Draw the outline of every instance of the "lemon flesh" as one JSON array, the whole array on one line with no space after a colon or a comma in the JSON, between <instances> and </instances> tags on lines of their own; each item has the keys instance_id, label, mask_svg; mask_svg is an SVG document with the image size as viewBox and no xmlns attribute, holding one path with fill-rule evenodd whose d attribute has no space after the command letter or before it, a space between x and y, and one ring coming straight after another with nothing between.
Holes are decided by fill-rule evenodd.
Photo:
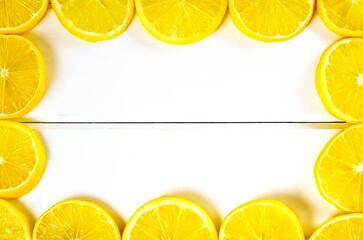
<instances>
[{"instance_id":1,"label":"lemon flesh","mask_svg":"<svg viewBox=\"0 0 363 240\"><path fill-rule=\"evenodd\" d=\"M331 114L340 119L350 122L361 122L363 119L363 63L362 59L363 53L363 39L357 38L348 38L336 42L329 47L322 56L319 62L316 73L316 85L318 93L327 111Z\"/></svg>"},{"instance_id":2,"label":"lemon flesh","mask_svg":"<svg viewBox=\"0 0 363 240\"><path fill-rule=\"evenodd\" d=\"M220 233L220 240L249 240L254 239L273 240L277 239L282 240L305 240L301 225L295 214L286 206L279 201L269 200L257 200L241 205L228 214L226 218L223 220Z\"/></svg>"},{"instance_id":3,"label":"lemon flesh","mask_svg":"<svg viewBox=\"0 0 363 240\"><path fill-rule=\"evenodd\" d=\"M275 0L229 0L229 10L232 20L240 31L246 35L256 40L264 41L268 42L288 40L300 33L309 23L313 15L315 4L315 0L291 0L287 1Z\"/></svg>"}]
</instances>

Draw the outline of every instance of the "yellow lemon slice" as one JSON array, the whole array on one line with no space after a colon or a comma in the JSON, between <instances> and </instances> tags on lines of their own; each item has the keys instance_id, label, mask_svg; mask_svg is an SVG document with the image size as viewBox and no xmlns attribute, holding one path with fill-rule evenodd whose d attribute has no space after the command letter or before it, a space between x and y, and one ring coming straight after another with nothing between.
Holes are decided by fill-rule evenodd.
<instances>
[{"instance_id":1,"label":"yellow lemon slice","mask_svg":"<svg viewBox=\"0 0 363 240\"><path fill-rule=\"evenodd\" d=\"M363 39L357 38L349 38L338 41L330 46L324 53L321 58L316 73L316 85L318 93L327 111L331 114L340 119L350 122L359 122L363 120L363 63L362 59L363 53Z\"/></svg>"},{"instance_id":2,"label":"yellow lemon slice","mask_svg":"<svg viewBox=\"0 0 363 240\"><path fill-rule=\"evenodd\" d=\"M0 34L17 34L26 32L33 28L42 18L46 12L48 4L48 0L0 0Z\"/></svg>"},{"instance_id":3,"label":"yellow lemon slice","mask_svg":"<svg viewBox=\"0 0 363 240\"><path fill-rule=\"evenodd\" d=\"M23 214L17 209L5 200L0 199L0 239L5 240L30 240L31 236L29 224L27 220Z\"/></svg>"},{"instance_id":4,"label":"yellow lemon slice","mask_svg":"<svg viewBox=\"0 0 363 240\"><path fill-rule=\"evenodd\" d=\"M63 201L56 204L44 213L42 215L36 222L33 232L33 240L54 240L58 239L81 240L88 240L86 239L95 240L120 240L121 236L118 228L116 224L109 214L99 206L89 201L77 200L66 200L68 201Z\"/></svg>"},{"instance_id":5,"label":"yellow lemon slice","mask_svg":"<svg viewBox=\"0 0 363 240\"><path fill-rule=\"evenodd\" d=\"M134 11L134 5L133 0L78 0L74 1L64 0L51 0L53 8L59 20L66 29L75 36L86 41L93 42L112 39L124 32L129 25L133 17Z\"/></svg>"},{"instance_id":6,"label":"yellow lemon slice","mask_svg":"<svg viewBox=\"0 0 363 240\"><path fill-rule=\"evenodd\" d=\"M17 118L21 117L33 109L38 103L43 95L45 88L45 68L43 58L38 50L32 42L23 37L14 35L0 35L0 115L0 119L4 119Z\"/></svg>"},{"instance_id":7,"label":"yellow lemon slice","mask_svg":"<svg viewBox=\"0 0 363 240\"><path fill-rule=\"evenodd\" d=\"M227 8L227 0L153 0L135 0L136 9L141 22L147 31L156 38L162 41L173 44L187 44L199 41L205 38L214 32L222 22Z\"/></svg>"},{"instance_id":8,"label":"yellow lemon slice","mask_svg":"<svg viewBox=\"0 0 363 240\"><path fill-rule=\"evenodd\" d=\"M198 205L183 199L171 197L163 197L147 203L135 212L126 225L122 238L124 240L133 240L150 239L157 240L174 239L197 240L217 240L218 236L214 224L205 211L201 209Z\"/></svg>"},{"instance_id":9,"label":"yellow lemon slice","mask_svg":"<svg viewBox=\"0 0 363 240\"><path fill-rule=\"evenodd\" d=\"M220 233L220 240L249 240L253 239L274 240L280 239L293 240L305 240L301 224L294 213L286 206L279 201L269 200L257 200L249 202L238 207L228 214L222 223Z\"/></svg>"},{"instance_id":10,"label":"yellow lemon slice","mask_svg":"<svg viewBox=\"0 0 363 240\"><path fill-rule=\"evenodd\" d=\"M46 164L46 154L42 142L36 133L28 127L20 123L5 121L0 121L0 182L0 198L17 198L30 192L39 182L43 174Z\"/></svg>"},{"instance_id":11,"label":"yellow lemon slice","mask_svg":"<svg viewBox=\"0 0 363 240\"><path fill-rule=\"evenodd\" d=\"M313 234L310 238L310 240L363 240L363 214L359 213L353 214L348 214L335 217L329 220L320 226Z\"/></svg>"},{"instance_id":12,"label":"yellow lemon slice","mask_svg":"<svg viewBox=\"0 0 363 240\"><path fill-rule=\"evenodd\" d=\"M347 212L363 212L363 157L363 149L362 145L363 139L363 125L353 125L340 132L329 141L324 148L316 161L314 171L316 183L321 195L328 201L340 209Z\"/></svg>"},{"instance_id":13,"label":"yellow lemon slice","mask_svg":"<svg viewBox=\"0 0 363 240\"><path fill-rule=\"evenodd\" d=\"M232 20L240 31L253 39L267 42L288 40L299 34L309 23L313 15L315 4L315 0L291 0L287 1L273 0L229 0L229 10Z\"/></svg>"},{"instance_id":14,"label":"yellow lemon slice","mask_svg":"<svg viewBox=\"0 0 363 240\"><path fill-rule=\"evenodd\" d=\"M334 33L339 34L344 36L355 37L363 37L363 1L359 0L317 0L317 6L318 12L327 28Z\"/></svg>"}]
</instances>

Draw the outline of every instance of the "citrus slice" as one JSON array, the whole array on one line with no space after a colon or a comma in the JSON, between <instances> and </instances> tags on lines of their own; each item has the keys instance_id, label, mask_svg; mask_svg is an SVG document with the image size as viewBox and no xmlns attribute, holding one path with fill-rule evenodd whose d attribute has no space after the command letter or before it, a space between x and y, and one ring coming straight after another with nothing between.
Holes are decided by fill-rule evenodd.
<instances>
[{"instance_id":1,"label":"citrus slice","mask_svg":"<svg viewBox=\"0 0 363 240\"><path fill-rule=\"evenodd\" d=\"M161 1L157 0L136 0L135 3L138 15L142 24L148 32L156 38L162 41L173 44L189 44L204 39L215 31L221 23L225 15L227 7L227 0L165 0Z\"/></svg>"},{"instance_id":2,"label":"citrus slice","mask_svg":"<svg viewBox=\"0 0 363 240\"><path fill-rule=\"evenodd\" d=\"M124 32L131 22L134 14L134 5L133 0L79 0L75 1L61 0L51 0L53 8L58 18L64 27L72 34L77 37L86 41L93 42L112 39Z\"/></svg>"},{"instance_id":3,"label":"citrus slice","mask_svg":"<svg viewBox=\"0 0 363 240\"><path fill-rule=\"evenodd\" d=\"M317 0L317 8L318 12L327 28L334 33L339 34L344 36L355 37L363 37L363 2L360 0Z\"/></svg>"},{"instance_id":4,"label":"citrus slice","mask_svg":"<svg viewBox=\"0 0 363 240\"><path fill-rule=\"evenodd\" d=\"M80 239L85 240L95 240L99 239L106 240L120 240L121 236L118 228L115 222L107 212L99 206L89 201L77 200L68 200L57 203L44 213L40 217L36 222L33 232L33 240L73 239L74 240Z\"/></svg>"},{"instance_id":5,"label":"citrus slice","mask_svg":"<svg viewBox=\"0 0 363 240\"><path fill-rule=\"evenodd\" d=\"M4 0L0 0L0 34L17 34L26 32L33 28L42 18L46 12L48 4L48 0L10 0L12 1Z\"/></svg>"},{"instance_id":6,"label":"citrus slice","mask_svg":"<svg viewBox=\"0 0 363 240\"><path fill-rule=\"evenodd\" d=\"M363 214L359 213L355 213L353 214L348 214L335 217L329 220L323 224L314 232L310 238L310 240L363 240Z\"/></svg>"},{"instance_id":7,"label":"citrus slice","mask_svg":"<svg viewBox=\"0 0 363 240\"><path fill-rule=\"evenodd\" d=\"M45 88L45 68L43 59L40 53L33 43L23 37L14 35L0 35L0 108L0 119L16 118L21 117L33 109L38 103L43 95Z\"/></svg>"},{"instance_id":8,"label":"citrus slice","mask_svg":"<svg viewBox=\"0 0 363 240\"><path fill-rule=\"evenodd\" d=\"M348 38L336 42L329 47L322 56L318 65L316 73L316 85L318 93L327 111L331 114L340 119L350 122L359 122L363 121L363 63L362 59L363 53L363 39L355 38Z\"/></svg>"},{"instance_id":9,"label":"citrus slice","mask_svg":"<svg viewBox=\"0 0 363 240\"><path fill-rule=\"evenodd\" d=\"M0 239L5 240L30 240L31 236L29 224L25 216L17 209L5 200L0 199Z\"/></svg>"},{"instance_id":10,"label":"citrus slice","mask_svg":"<svg viewBox=\"0 0 363 240\"><path fill-rule=\"evenodd\" d=\"M46 161L45 151L42 142L36 133L28 127L20 123L5 121L0 121L0 182L0 198L16 198L28 193L37 185L41 178L45 169Z\"/></svg>"},{"instance_id":11,"label":"citrus slice","mask_svg":"<svg viewBox=\"0 0 363 240\"><path fill-rule=\"evenodd\" d=\"M340 209L347 212L363 212L363 157L363 148L362 144L363 140L363 125L353 125L340 132L331 139L326 145L320 154L315 164L314 173L317 186L321 194L326 200Z\"/></svg>"},{"instance_id":12,"label":"citrus slice","mask_svg":"<svg viewBox=\"0 0 363 240\"><path fill-rule=\"evenodd\" d=\"M152 239L156 240L173 239L198 240L217 240L218 236L214 225L207 213L197 205L189 201L183 199L172 197L163 197L147 203L135 212L126 225L122 238L124 240L129 240Z\"/></svg>"},{"instance_id":13,"label":"citrus slice","mask_svg":"<svg viewBox=\"0 0 363 240\"><path fill-rule=\"evenodd\" d=\"M315 0L291 0L287 1L273 0L257 0L253 1L249 0L229 0L229 11L233 21L239 30L246 35L256 40L264 41L268 42L288 40L299 34L308 25L313 15L315 4Z\"/></svg>"},{"instance_id":14,"label":"citrus slice","mask_svg":"<svg viewBox=\"0 0 363 240\"><path fill-rule=\"evenodd\" d=\"M221 227L219 240L245 240L256 239L273 240L277 239L284 240L282 239L291 240L305 240L301 224L294 213L286 206L279 201L269 200L257 200L249 202L238 207L229 213L223 221Z\"/></svg>"}]
</instances>

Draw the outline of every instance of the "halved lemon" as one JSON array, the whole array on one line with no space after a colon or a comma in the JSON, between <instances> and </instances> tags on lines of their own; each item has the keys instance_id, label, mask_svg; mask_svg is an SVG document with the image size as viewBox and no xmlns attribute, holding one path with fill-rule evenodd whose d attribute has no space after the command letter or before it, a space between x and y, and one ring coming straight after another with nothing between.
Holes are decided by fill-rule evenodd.
<instances>
[{"instance_id":1,"label":"halved lemon","mask_svg":"<svg viewBox=\"0 0 363 240\"><path fill-rule=\"evenodd\" d=\"M359 213L355 213L353 214L348 214L335 217L327 221L323 224L314 232L310 238L310 240L363 240L363 214Z\"/></svg>"},{"instance_id":2,"label":"halved lemon","mask_svg":"<svg viewBox=\"0 0 363 240\"><path fill-rule=\"evenodd\" d=\"M0 35L0 115L0 119L4 119L17 118L21 117L29 112L37 105L44 93L45 87L45 66L42 56L39 51L33 43L22 36L12 35Z\"/></svg>"},{"instance_id":3,"label":"halved lemon","mask_svg":"<svg viewBox=\"0 0 363 240\"><path fill-rule=\"evenodd\" d=\"M142 24L149 33L159 40L173 44L189 44L204 39L215 31L221 23L225 15L227 7L227 0L153 0L135 0L136 10Z\"/></svg>"},{"instance_id":4,"label":"halved lemon","mask_svg":"<svg viewBox=\"0 0 363 240\"><path fill-rule=\"evenodd\" d=\"M5 240L31 240L31 234L29 224L26 218L20 211L7 201L0 199L0 239Z\"/></svg>"},{"instance_id":5,"label":"halved lemon","mask_svg":"<svg viewBox=\"0 0 363 240\"><path fill-rule=\"evenodd\" d=\"M93 42L112 39L124 32L131 22L134 14L134 5L133 0L78 0L74 1L64 0L51 0L53 8L59 20L66 29L75 36L86 41Z\"/></svg>"},{"instance_id":6,"label":"halved lemon","mask_svg":"<svg viewBox=\"0 0 363 240\"><path fill-rule=\"evenodd\" d=\"M351 126L340 132L331 139L326 145L320 154L315 164L314 173L317 186L322 196L329 202L338 208L346 212L363 212L363 144L363 124Z\"/></svg>"},{"instance_id":7,"label":"halved lemon","mask_svg":"<svg viewBox=\"0 0 363 240\"><path fill-rule=\"evenodd\" d=\"M48 0L0 0L0 34L17 34L26 32L33 28L42 18L46 12L48 4Z\"/></svg>"},{"instance_id":8,"label":"halved lemon","mask_svg":"<svg viewBox=\"0 0 363 240\"><path fill-rule=\"evenodd\" d=\"M56 204L44 213L41 216L36 222L33 232L33 240L54 240L58 239L81 240L120 240L121 236L118 227L112 218L104 209L92 202L80 200L66 200Z\"/></svg>"},{"instance_id":9,"label":"halved lemon","mask_svg":"<svg viewBox=\"0 0 363 240\"><path fill-rule=\"evenodd\" d=\"M147 203L135 212L126 225L122 238L124 240L130 240L153 239L157 240L172 239L199 240L217 240L218 236L213 222L204 210L194 203L181 198L169 197L163 197Z\"/></svg>"},{"instance_id":10,"label":"halved lemon","mask_svg":"<svg viewBox=\"0 0 363 240\"><path fill-rule=\"evenodd\" d=\"M282 239L291 240L303 240L305 239L301 224L295 214L286 206L279 201L271 200L258 200L249 202L238 207L229 213L223 221L221 227L219 240L245 240L256 239L273 240L277 239L282 240Z\"/></svg>"},{"instance_id":11,"label":"halved lemon","mask_svg":"<svg viewBox=\"0 0 363 240\"><path fill-rule=\"evenodd\" d=\"M327 111L331 114L340 119L350 122L359 122L363 121L363 63L362 59L363 53L363 39L357 38L348 38L336 42L327 49L322 56L318 65L316 73L316 87L319 95Z\"/></svg>"},{"instance_id":12,"label":"halved lemon","mask_svg":"<svg viewBox=\"0 0 363 240\"><path fill-rule=\"evenodd\" d=\"M282 41L290 39L299 34L308 24L313 16L315 5L315 0L291 0L287 1L273 0L229 0L229 10L232 20L240 31L253 39L267 42Z\"/></svg>"},{"instance_id":13,"label":"halved lemon","mask_svg":"<svg viewBox=\"0 0 363 240\"><path fill-rule=\"evenodd\" d=\"M359 0L317 0L317 8L318 12L327 28L331 31L337 34L350 37L363 37L363 1Z\"/></svg>"},{"instance_id":14,"label":"halved lemon","mask_svg":"<svg viewBox=\"0 0 363 240\"><path fill-rule=\"evenodd\" d=\"M31 129L25 125L20 123L5 121L0 121L0 183L0 198L17 198L30 192L39 182L43 174L46 164L46 154L42 143L38 135Z\"/></svg>"}]
</instances>

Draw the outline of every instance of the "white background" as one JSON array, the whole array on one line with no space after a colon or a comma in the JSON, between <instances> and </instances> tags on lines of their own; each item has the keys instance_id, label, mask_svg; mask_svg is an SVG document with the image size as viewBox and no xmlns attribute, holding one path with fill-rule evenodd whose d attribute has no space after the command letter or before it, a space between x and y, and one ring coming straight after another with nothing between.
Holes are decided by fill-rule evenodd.
<instances>
[{"instance_id":1,"label":"white background","mask_svg":"<svg viewBox=\"0 0 363 240\"><path fill-rule=\"evenodd\" d=\"M48 84L46 94L38 106L22 120L38 131L43 138L48 152L48 165L43 178L35 190L15 202L26 211L33 222L43 212L58 201L76 197L92 199L113 210L116 219L121 229L135 210L149 200L165 195L181 196L194 201L206 209L218 227L224 216L238 205L257 198L268 198L281 200L295 211L303 224L307 236L317 225L338 212L318 194L313 175L313 167L318 154L329 139L345 126L325 111L315 89L315 69L321 53L339 37L327 31L317 15L305 31L290 41L279 43L261 43L248 38L238 31L227 15L221 27L208 38L195 44L184 46L167 45L155 39L144 30L136 17L124 34L113 40L96 44L84 42L72 36L60 24L50 9L42 22L25 36L34 41L43 54L46 62ZM125 124L119 122L245 122L236 124ZM313 122L287 124L282 122ZM93 122L79 124L73 122Z\"/></svg>"}]
</instances>

